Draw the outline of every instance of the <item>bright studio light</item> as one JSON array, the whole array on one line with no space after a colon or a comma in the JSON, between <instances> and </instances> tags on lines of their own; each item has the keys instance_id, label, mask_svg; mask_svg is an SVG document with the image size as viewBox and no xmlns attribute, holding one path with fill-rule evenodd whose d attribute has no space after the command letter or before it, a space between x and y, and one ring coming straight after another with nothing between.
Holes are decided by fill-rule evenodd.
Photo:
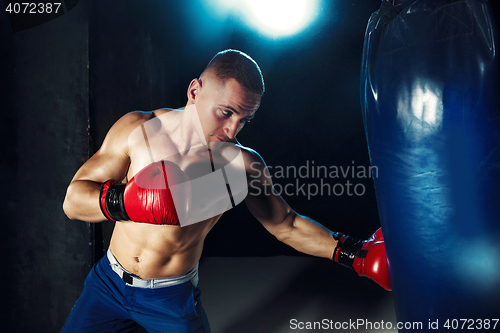
<instances>
[{"instance_id":1,"label":"bright studio light","mask_svg":"<svg viewBox=\"0 0 500 333\"><path fill-rule=\"evenodd\" d=\"M284 36L293 34L304 28L312 19L316 10L317 5L317 1L311 0L246 0L245 3L248 9L246 13L246 17L250 24L265 34L272 36Z\"/></svg>"},{"instance_id":2,"label":"bright studio light","mask_svg":"<svg viewBox=\"0 0 500 333\"><path fill-rule=\"evenodd\" d=\"M219 4L235 12L242 17L252 26L264 34L273 37L287 36L296 33L305 27L312 21L316 14L318 4L318 0L218 0Z\"/></svg>"}]
</instances>

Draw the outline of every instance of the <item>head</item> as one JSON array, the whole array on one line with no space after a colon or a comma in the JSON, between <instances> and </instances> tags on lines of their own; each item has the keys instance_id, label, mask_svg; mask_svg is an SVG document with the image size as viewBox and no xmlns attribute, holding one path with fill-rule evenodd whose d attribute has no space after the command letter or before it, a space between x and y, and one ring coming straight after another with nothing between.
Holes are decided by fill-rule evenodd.
<instances>
[{"instance_id":1,"label":"head","mask_svg":"<svg viewBox=\"0 0 500 333\"><path fill-rule=\"evenodd\" d=\"M264 89L264 83L261 71L256 62L243 52L232 50L226 50L218 53L210 62L198 79L192 80L188 89L188 105L195 103L202 126L207 141L229 141L233 140L246 123L252 119L259 106Z\"/></svg>"}]
</instances>

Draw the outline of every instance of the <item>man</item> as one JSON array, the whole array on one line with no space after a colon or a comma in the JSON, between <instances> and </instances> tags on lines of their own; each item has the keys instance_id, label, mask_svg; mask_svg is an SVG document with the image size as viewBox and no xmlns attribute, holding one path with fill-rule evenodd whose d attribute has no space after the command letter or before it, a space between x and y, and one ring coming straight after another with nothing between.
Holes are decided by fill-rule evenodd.
<instances>
[{"instance_id":1,"label":"man","mask_svg":"<svg viewBox=\"0 0 500 333\"><path fill-rule=\"evenodd\" d=\"M107 332L130 331L139 323L150 332L210 332L209 325L200 302L197 284L197 264L201 256L204 239L224 211L244 199L250 211L264 227L281 241L304 253L331 259L354 268L361 275L367 275L389 289L385 251L380 229L370 240L364 242L355 238L332 232L308 218L295 213L277 193L268 194L272 183L264 161L254 150L240 146L235 136L256 113L264 90L264 84L260 68L248 55L233 49L217 53L198 79L192 80L187 91L188 100L184 111L162 109L150 112L131 112L119 119L109 131L100 149L77 172L69 186L63 207L68 218L100 223L107 219L118 221L115 226L107 255L96 264L87 279L83 292L62 330L74 332ZM245 185L241 187L241 170Z\"/></svg>"}]
</instances>

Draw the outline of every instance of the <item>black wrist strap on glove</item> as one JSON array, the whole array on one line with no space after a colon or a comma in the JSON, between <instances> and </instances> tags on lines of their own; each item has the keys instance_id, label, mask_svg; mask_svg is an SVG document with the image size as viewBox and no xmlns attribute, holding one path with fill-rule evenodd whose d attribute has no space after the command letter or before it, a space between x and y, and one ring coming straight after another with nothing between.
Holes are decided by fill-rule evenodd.
<instances>
[{"instance_id":1,"label":"black wrist strap on glove","mask_svg":"<svg viewBox=\"0 0 500 333\"><path fill-rule=\"evenodd\" d=\"M337 245L334 251L334 255L333 259L337 262L342 265L353 269L352 266L356 257L361 258L365 257L367 252L366 250L362 250L362 248L364 241L361 239L354 237L345 235L341 233L333 233L333 237L338 241Z\"/></svg>"},{"instance_id":2,"label":"black wrist strap on glove","mask_svg":"<svg viewBox=\"0 0 500 333\"><path fill-rule=\"evenodd\" d=\"M124 192L126 184L118 184L113 180L109 180L101 185L100 196L100 206L101 210L106 217L111 220L116 221L126 220L130 220L126 212L124 204Z\"/></svg>"}]
</instances>

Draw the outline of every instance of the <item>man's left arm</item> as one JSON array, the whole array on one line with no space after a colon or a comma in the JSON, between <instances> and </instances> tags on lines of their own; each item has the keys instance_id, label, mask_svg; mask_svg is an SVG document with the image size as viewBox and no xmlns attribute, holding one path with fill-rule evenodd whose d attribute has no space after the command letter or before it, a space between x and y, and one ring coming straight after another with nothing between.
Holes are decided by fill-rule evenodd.
<instances>
[{"instance_id":1,"label":"man's left arm","mask_svg":"<svg viewBox=\"0 0 500 333\"><path fill-rule=\"evenodd\" d=\"M387 259L381 229L366 241L329 230L314 220L296 213L274 189L268 169L260 155L253 151L244 151L248 182L248 194L245 201L250 211L265 228L279 240L299 251L311 255L331 259L343 265L353 269L361 276L369 277L386 289L390 290Z\"/></svg>"}]
</instances>

